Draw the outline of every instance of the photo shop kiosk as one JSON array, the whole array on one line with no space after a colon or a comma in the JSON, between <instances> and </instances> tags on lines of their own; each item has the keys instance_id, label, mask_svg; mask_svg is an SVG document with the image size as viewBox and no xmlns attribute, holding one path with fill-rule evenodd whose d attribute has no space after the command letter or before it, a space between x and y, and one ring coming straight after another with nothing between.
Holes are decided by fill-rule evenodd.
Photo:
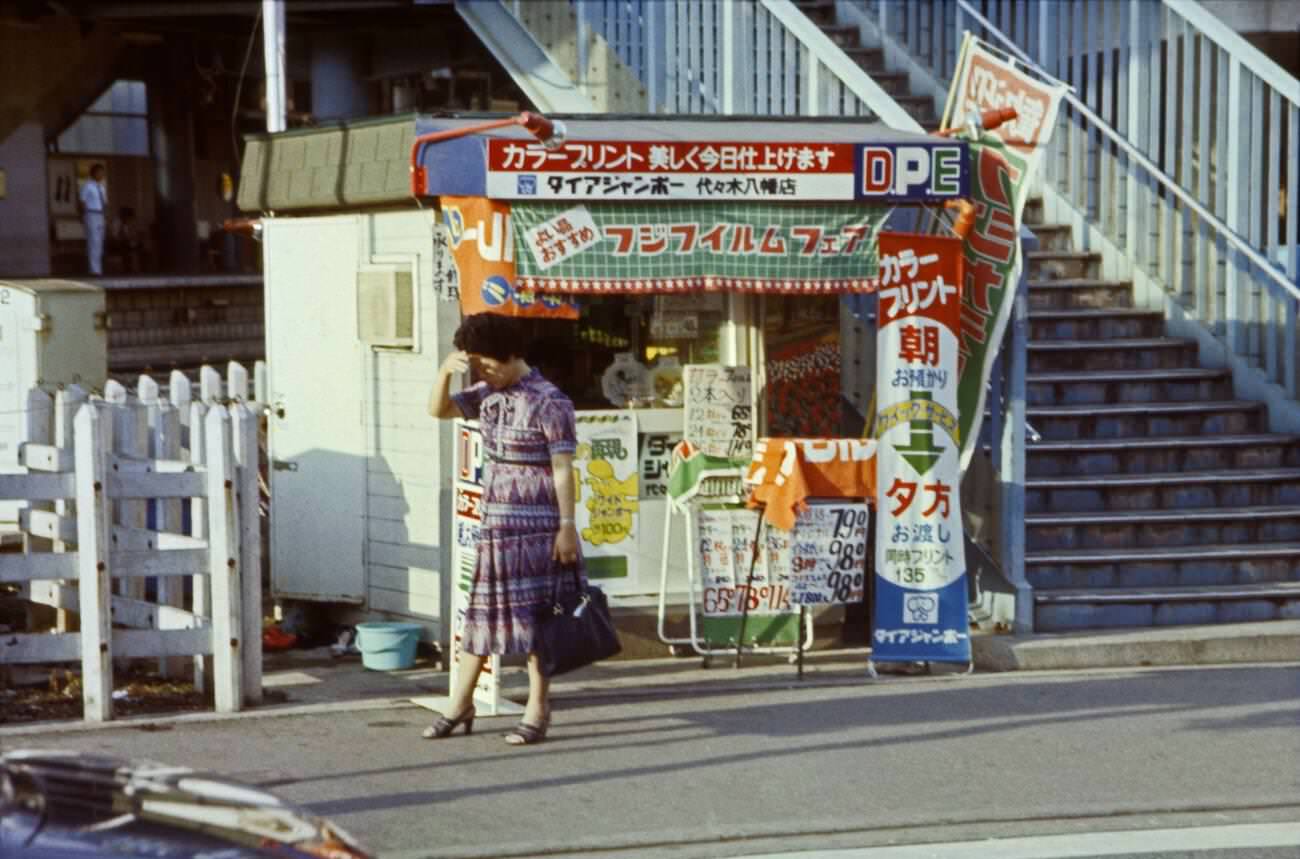
<instances>
[{"instance_id":1,"label":"photo shop kiosk","mask_svg":"<svg viewBox=\"0 0 1300 859\"><path fill-rule=\"evenodd\" d=\"M876 659L969 661L956 420L962 244L957 237L890 232L890 215L927 207L938 213L970 193L969 148L963 140L902 132L858 119L791 120L564 117L555 122L527 114L506 120L422 119L412 158L415 193L439 206L436 236L452 269L439 298L458 302L462 314L496 312L529 319L532 346L526 359L573 398L577 411L578 527L588 571L617 607L687 602L689 631L663 640L699 649L796 642L800 608L862 601L875 568ZM455 430L456 521L453 602L464 597L473 568L480 465L474 424L460 421ZM864 298L875 293L880 303L876 371L843 360L865 323ZM689 539L673 538L672 516L686 517ZM852 406L846 391L865 389L874 403ZM876 510L876 547L866 543L870 508ZM753 552L760 504L769 526ZM491 672L481 694L499 702Z\"/></svg>"}]
</instances>

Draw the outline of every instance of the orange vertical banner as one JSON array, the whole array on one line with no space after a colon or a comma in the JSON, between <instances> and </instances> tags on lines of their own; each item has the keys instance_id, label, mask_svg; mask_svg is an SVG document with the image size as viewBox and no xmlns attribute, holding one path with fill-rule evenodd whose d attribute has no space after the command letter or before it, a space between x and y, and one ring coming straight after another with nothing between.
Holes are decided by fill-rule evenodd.
<instances>
[{"instance_id":1,"label":"orange vertical banner","mask_svg":"<svg viewBox=\"0 0 1300 859\"><path fill-rule=\"evenodd\" d=\"M443 221L447 229L458 276L461 309L464 316L485 312L522 317L577 319L579 314L575 302L563 296L545 295L518 288L510 204L482 197L441 196L440 201Z\"/></svg>"}]
</instances>

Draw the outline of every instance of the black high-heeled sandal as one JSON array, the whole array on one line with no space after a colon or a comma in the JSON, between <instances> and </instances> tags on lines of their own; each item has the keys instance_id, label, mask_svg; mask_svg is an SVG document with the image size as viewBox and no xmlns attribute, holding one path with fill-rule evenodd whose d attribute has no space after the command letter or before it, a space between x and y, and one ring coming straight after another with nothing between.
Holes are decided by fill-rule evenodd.
<instances>
[{"instance_id":1,"label":"black high-heeled sandal","mask_svg":"<svg viewBox=\"0 0 1300 859\"><path fill-rule=\"evenodd\" d=\"M538 725L522 721L510 732L506 736L507 745L527 745L540 743L545 739L549 727L550 719L548 715Z\"/></svg>"},{"instance_id":2,"label":"black high-heeled sandal","mask_svg":"<svg viewBox=\"0 0 1300 859\"><path fill-rule=\"evenodd\" d=\"M464 725L464 732L467 736L471 734L476 713L476 707L472 706L459 716L453 719L442 716L433 724L425 729L422 733L423 739L441 739L450 736L458 726Z\"/></svg>"}]
</instances>

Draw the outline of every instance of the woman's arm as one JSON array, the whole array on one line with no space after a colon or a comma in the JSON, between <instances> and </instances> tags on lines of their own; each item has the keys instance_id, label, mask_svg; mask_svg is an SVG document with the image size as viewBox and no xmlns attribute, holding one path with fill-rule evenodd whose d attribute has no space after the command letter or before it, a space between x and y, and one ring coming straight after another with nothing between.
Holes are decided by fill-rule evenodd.
<instances>
[{"instance_id":1,"label":"woman's arm","mask_svg":"<svg viewBox=\"0 0 1300 859\"><path fill-rule=\"evenodd\" d=\"M449 354L440 367L429 397L428 406L428 413L435 418L444 419L464 416L451 398L451 378L454 374L468 372L469 362L467 354L457 350Z\"/></svg>"},{"instance_id":2,"label":"woman's arm","mask_svg":"<svg viewBox=\"0 0 1300 859\"><path fill-rule=\"evenodd\" d=\"M575 520L576 498L576 480L572 453L552 454L551 461L560 520L560 527L557 533L552 558L562 563L572 563L577 560L579 544Z\"/></svg>"}]
</instances>

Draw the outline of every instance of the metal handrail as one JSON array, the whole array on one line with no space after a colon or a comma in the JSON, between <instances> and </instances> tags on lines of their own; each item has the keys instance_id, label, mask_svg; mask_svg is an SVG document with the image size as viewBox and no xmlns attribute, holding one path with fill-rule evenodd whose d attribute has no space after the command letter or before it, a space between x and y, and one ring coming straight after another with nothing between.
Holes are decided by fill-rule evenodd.
<instances>
[{"instance_id":1,"label":"metal handrail","mask_svg":"<svg viewBox=\"0 0 1300 859\"><path fill-rule=\"evenodd\" d=\"M1079 99L1069 87L1063 97L1072 107L1129 156L1132 160L1150 173L1154 179L1195 212L1200 218L1294 298L1300 299L1300 287L1291 281L1271 262L1199 202ZM1051 81L1058 81L1029 57L994 25L972 7L967 0L955 0L964 13L974 19L989 31L997 40L1006 44L1010 50L1004 52L1019 60L1036 73Z\"/></svg>"},{"instance_id":2,"label":"metal handrail","mask_svg":"<svg viewBox=\"0 0 1300 859\"><path fill-rule=\"evenodd\" d=\"M868 106L875 116L892 128L921 132L925 131L916 119L904 109L858 65L844 60L843 50L789 0L760 0L762 6L780 22L791 35L811 52L813 62L820 62L832 72L854 96ZM831 57L838 61L833 67L830 62Z\"/></svg>"},{"instance_id":3,"label":"metal handrail","mask_svg":"<svg viewBox=\"0 0 1300 859\"><path fill-rule=\"evenodd\" d=\"M1236 58L1254 75L1281 95L1294 103L1300 104L1300 80L1290 76L1284 69L1237 33L1204 10L1198 3L1185 0L1163 0L1164 5L1192 24L1211 40Z\"/></svg>"}]
</instances>

